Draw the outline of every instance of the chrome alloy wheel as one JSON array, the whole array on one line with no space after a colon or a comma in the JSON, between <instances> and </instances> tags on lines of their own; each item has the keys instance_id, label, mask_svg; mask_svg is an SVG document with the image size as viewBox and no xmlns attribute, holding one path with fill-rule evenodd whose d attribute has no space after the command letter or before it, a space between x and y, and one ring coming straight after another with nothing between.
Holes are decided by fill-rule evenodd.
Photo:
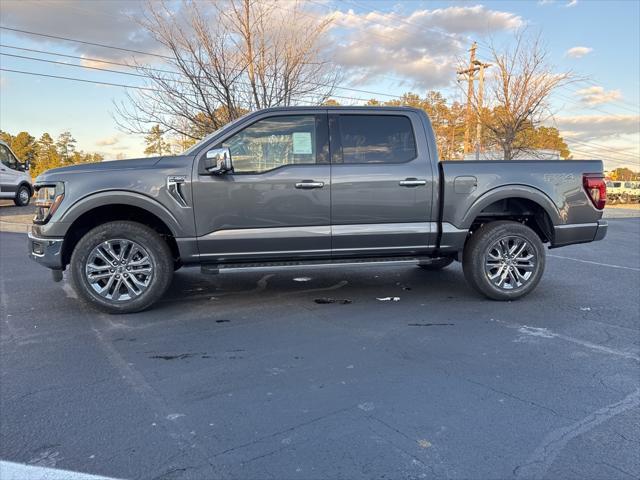
<instances>
[{"instance_id":1,"label":"chrome alloy wheel","mask_svg":"<svg viewBox=\"0 0 640 480\"><path fill-rule=\"evenodd\" d=\"M28 189L26 188L21 188L18 194L19 196L19 200L21 204L27 204L30 198L30 193Z\"/></svg>"},{"instance_id":2,"label":"chrome alloy wheel","mask_svg":"<svg viewBox=\"0 0 640 480\"><path fill-rule=\"evenodd\" d=\"M93 248L88 257L85 268L85 278L94 291L104 298L109 300L118 302L130 300L139 296L147 290L153 277L153 265L147 251L139 244L130 240L122 239L114 239L105 241Z\"/></svg>"},{"instance_id":3,"label":"chrome alloy wheel","mask_svg":"<svg viewBox=\"0 0 640 480\"><path fill-rule=\"evenodd\" d=\"M524 238L517 236L507 236L501 238L491 245L485 256L485 273L494 286L504 290L511 290L521 287L527 283L534 274L537 267L537 258L533 246L529 245Z\"/></svg>"}]
</instances>

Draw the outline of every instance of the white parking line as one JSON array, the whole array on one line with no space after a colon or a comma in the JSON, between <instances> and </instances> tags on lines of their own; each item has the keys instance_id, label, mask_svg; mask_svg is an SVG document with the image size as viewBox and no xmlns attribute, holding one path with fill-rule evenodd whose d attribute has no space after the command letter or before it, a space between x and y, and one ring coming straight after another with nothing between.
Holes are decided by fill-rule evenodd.
<instances>
[{"instance_id":1,"label":"white parking line","mask_svg":"<svg viewBox=\"0 0 640 480\"><path fill-rule=\"evenodd\" d=\"M535 479L545 477L557 457L572 440L589 432L603 423L629 410L637 407L640 403L640 390L636 390L620 401L605 406L573 424L559 428L549 433L531 455L525 464L516 468L515 473L517 477L523 477Z\"/></svg>"},{"instance_id":2,"label":"white parking line","mask_svg":"<svg viewBox=\"0 0 640 480\"><path fill-rule=\"evenodd\" d=\"M65 470L36 466L34 466L0 460L0 477L3 480L116 480L110 477L99 476Z\"/></svg>"},{"instance_id":3,"label":"white parking line","mask_svg":"<svg viewBox=\"0 0 640 480\"><path fill-rule=\"evenodd\" d=\"M629 270L636 271L640 271L640 268L622 266L609 264L598 262L567 257L558 255L549 254L546 256L550 257L563 259L576 261L577 262L602 266L613 268Z\"/></svg>"}]
</instances>

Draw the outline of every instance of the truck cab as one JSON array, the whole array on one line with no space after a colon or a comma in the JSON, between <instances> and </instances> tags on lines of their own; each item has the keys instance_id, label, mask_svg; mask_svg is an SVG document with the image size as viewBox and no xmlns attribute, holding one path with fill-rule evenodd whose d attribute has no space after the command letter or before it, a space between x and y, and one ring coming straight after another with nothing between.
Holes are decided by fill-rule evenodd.
<instances>
[{"instance_id":1,"label":"truck cab","mask_svg":"<svg viewBox=\"0 0 640 480\"><path fill-rule=\"evenodd\" d=\"M20 162L8 145L4 142L0 140L0 198L13 200L16 206L24 206L28 205L33 194L32 179L28 173L29 167L27 162Z\"/></svg>"}]
</instances>

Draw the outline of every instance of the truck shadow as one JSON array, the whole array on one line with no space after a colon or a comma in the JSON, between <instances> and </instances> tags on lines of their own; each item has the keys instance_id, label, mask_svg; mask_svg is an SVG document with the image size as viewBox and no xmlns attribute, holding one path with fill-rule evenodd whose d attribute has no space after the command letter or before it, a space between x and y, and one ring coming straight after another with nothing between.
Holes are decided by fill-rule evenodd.
<instances>
[{"instance_id":1,"label":"truck shadow","mask_svg":"<svg viewBox=\"0 0 640 480\"><path fill-rule=\"evenodd\" d=\"M460 266L456 264L441 271L428 271L412 266L363 267L355 269L328 268L280 270L253 272L224 273L217 275L202 275L196 268L185 268L177 272L168 293L162 301L160 308L173 304L204 302L228 306L237 303L245 306L257 303L267 304L273 302L302 302L314 304L333 303L339 304L366 303L377 305L386 302L424 302L428 297L430 301L459 299L478 300L478 296L466 286Z\"/></svg>"}]
</instances>

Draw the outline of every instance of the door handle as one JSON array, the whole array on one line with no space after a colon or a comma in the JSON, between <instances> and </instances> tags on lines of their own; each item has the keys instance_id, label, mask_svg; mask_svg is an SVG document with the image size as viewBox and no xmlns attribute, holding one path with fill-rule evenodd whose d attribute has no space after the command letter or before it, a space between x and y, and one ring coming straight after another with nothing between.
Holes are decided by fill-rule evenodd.
<instances>
[{"instance_id":1,"label":"door handle","mask_svg":"<svg viewBox=\"0 0 640 480\"><path fill-rule=\"evenodd\" d=\"M421 180L414 178L407 178L407 179L400 181L399 184L400 186L409 187L413 187L417 186L426 185L426 180Z\"/></svg>"},{"instance_id":2,"label":"door handle","mask_svg":"<svg viewBox=\"0 0 640 480\"><path fill-rule=\"evenodd\" d=\"M304 180L306 181L299 182L295 184L295 188L300 189L308 189L323 188L324 186L324 182L320 182L308 181Z\"/></svg>"}]
</instances>

